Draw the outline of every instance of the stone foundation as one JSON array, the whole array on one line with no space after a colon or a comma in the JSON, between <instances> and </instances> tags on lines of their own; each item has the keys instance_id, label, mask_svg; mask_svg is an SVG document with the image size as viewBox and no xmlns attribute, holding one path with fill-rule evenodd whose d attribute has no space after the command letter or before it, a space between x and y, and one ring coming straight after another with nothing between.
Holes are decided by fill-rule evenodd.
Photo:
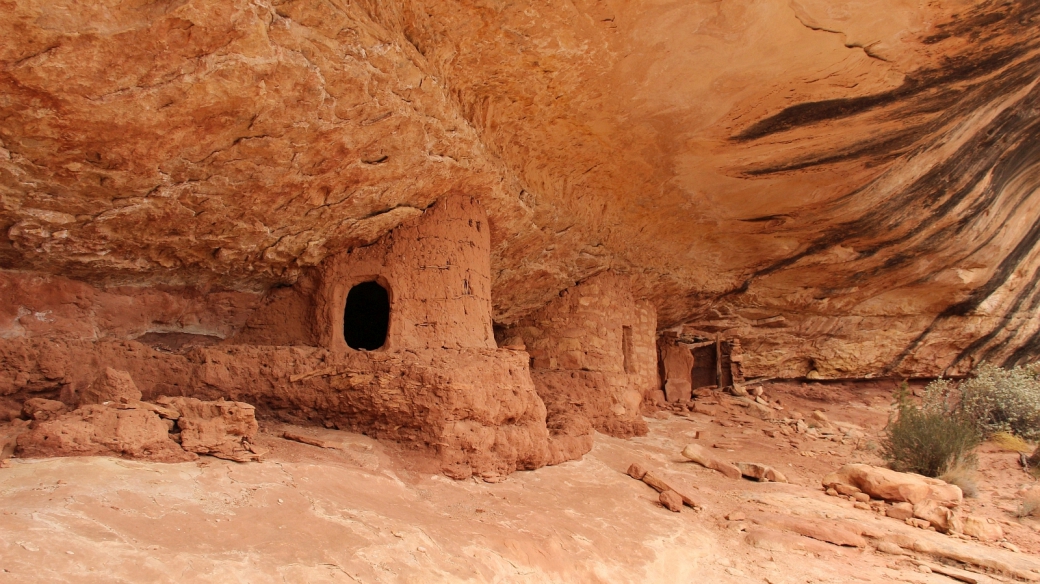
<instances>
[{"instance_id":1,"label":"stone foundation","mask_svg":"<svg viewBox=\"0 0 1040 584\"><path fill-rule=\"evenodd\" d=\"M539 468L550 462L544 405L536 394L524 353L491 349L463 349L411 352L335 352L313 347L274 347L231 345L193 348L184 354L163 353L136 342L58 342L22 339L0 342L0 356L5 368L0 394L12 405L31 395L44 395L75 404L78 389L87 386L108 367L128 371L148 401L161 396L189 396L204 399L222 398L254 404L261 416L290 422L331 426L405 443L437 455L445 472L454 477L505 475L515 470Z\"/></svg>"}]
</instances>

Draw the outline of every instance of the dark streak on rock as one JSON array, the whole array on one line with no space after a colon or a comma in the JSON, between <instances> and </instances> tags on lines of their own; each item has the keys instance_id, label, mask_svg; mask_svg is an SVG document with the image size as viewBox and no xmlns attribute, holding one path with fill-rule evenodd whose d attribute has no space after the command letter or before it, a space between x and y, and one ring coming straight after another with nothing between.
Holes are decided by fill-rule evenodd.
<instances>
[{"instance_id":1,"label":"dark streak on rock","mask_svg":"<svg viewBox=\"0 0 1040 584\"><path fill-rule=\"evenodd\" d=\"M971 42L971 48L963 54L949 58L938 68L919 70L908 74L902 85L890 91L862 97L832 99L793 105L776 114L755 123L732 138L736 142L748 142L793 129L843 119L894 105L899 118L904 118L912 114L942 111L960 92L957 84L971 81L978 82L983 78L1006 67L1036 47L1035 21L1040 19L1040 0L1028 0L1013 3L988 2L976 8L968 17L943 25L939 34L928 37L923 41L933 43L952 37L961 37ZM1006 36L1010 39L994 40Z\"/></svg>"},{"instance_id":2,"label":"dark streak on rock","mask_svg":"<svg viewBox=\"0 0 1040 584\"><path fill-rule=\"evenodd\" d=\"M1040 220L1037 220L1000 264L988 281L976 289L965 299L947 308L891 363L886 367L886 371L892 371L908 357L940 323L952 317L966 316L978 308L981 303L1005 284L1018 266L1032 254L1036 253L1037 246L1040 241ZM1017 133L1017 139L1013 145L1007 146L1007 140L994 140L995 132L986 132L990 148L1003 150L1001 160L994 166L985 199L992 201L1016 179L1040 168L1040 118L1034 115L1033 120ZM1000 325L964 349L951 364L951 366L973 356L997 336L1010 321L1040 282L1040 270L1034 270L1032 277L1004 315ZM1012 116L1016 116L1024 110L1034 110L1040 103L1040 89L1034 89L1030 97L1013 110L1007 112L991 126L1002 126ZM1040 176L1033 176L1034 183L1025 185L1020 194L1020 199L1012 206L1011 213L1016 212L1035 189L1040 188ZM984 353L983 358L993 355L1006 344L1006 340L1002 344L992 347ZM1020 361L1026 355L1021 347L1011 356ZM1014 128L1004 127L1007 132L1013 133ZM975 209L976 216L981 213L982 209ZM1031 339L1023 347L1030 345Z\"/></svg>"},{"instance_id":3,"label":"dark streak on rock","mask_svg":"<svg viewBox=\"0 0 1040 584\"><path fill-rule=\"evenodd\" d=\"M1016 215L1040 183L1040 90L1036 89L998 115L953 154L910 185L864 215L831 228L802 251L759 270L725 296L746 293L752 281L792 266L796 262L843 243L861 251L857 261L867 259L885 250L894 249L926 233L945 219L952 219L908 249L902 249L880 265L849 276L852 282L906 267L921 257L942 257L945 246L969 230L999 205L1006 217ZM1039 220L1001 263L990 279L967 297L942 313L885 369L888 374L898 367L942 321L969 314L1006 282L1021 263L1034 253L1040 240ZM1034 83L1040 70L1040 58L1033 57L1010 67L984 86L976 86L964 96L960 106L928 126L933 141L942 135L937 129L951 126L951 122ZM1039 268L1005 314L1000 325L964 349L951 366L986 349L981 358L988 359L1004 348L1011 338L992 344L1030 297L1030 311L1040 304L1040 297L1032 292L1040 282ZM1006 363L1016 363L1035 355L1040 348L1040 331L1013 352ZM840 216L840 207L871 186L866 186L837 200L828 215ZM996 231L974 246L964 258L983 250L996 236ZM1008 202L1005 190L1016 180L1026 181L1013 196ZM973 194L976 198L955 217L949 217ZM860 238L873 241L870 248L855 244ZM949 267L945 265L930 269L931 276ZM950 258L950 265L963 258Z\"/></svg>"}]
</instances>

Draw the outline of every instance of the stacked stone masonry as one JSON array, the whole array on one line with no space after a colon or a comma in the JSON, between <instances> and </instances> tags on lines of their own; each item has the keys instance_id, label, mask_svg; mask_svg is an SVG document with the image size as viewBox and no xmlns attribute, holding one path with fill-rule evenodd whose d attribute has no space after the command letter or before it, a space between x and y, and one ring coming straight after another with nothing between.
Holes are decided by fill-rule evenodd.
<instances>
[{"instance_id":1,"label":"stacked stone masonry","mask_svg":"<svg viewBox=\"0 0 1040 584\"><path fill-rule=\"evenodd\" d=\"M531 357L532 374L538 393L546 405L549 425L554 440L553 452L560 457L575 456L575 449L591 449L591 429L621 437L646 434L646 426L640 414L641 404L658 386L656 343L656 318L652 305L634 300L627 276L604 272L567 289L545 306L500 333L506 346L524 346Z\"/></svg>"},{"instance_id":2,"label":"stacked stone masonry","mask_svg":"<svg viewBox=\"0 0 1040 584\"><path fill-rule=\"evenodd\" d=\"M74 403L108 367L128 372L147 400L167 396L231 399L254 404L262 417L352 429L433 453L449 476L497 476L573 459L591 448L591 426L580 421L567 425L580 447L564 447L567 432L559 433L554 448L546 421L546 407L535 388L527 352L496 347L491 317L489 228L484 210L469 197L451 195L371 245L331 256L291 288L274 289L266 295L185 289L118 288L105 290L64 278L24 273L0 272L0 288L6 301L0 311L0 414L17 411L25 398L43 396ZM570 293L584 320L597 313L622 315L632 326L631 373L626 373L621 347L623 330L606 330L606 322L570 338L584 348L582 362L595 370L572 369L593 391L616 396L611 405L624 419L637 419L642 393L657 369L645 347L653 345L653 310L629 302L622 308L606 300L617 295L612 275L603 277L603 294L595 284ZM364 282L376 282L389 293L391 308L385 341L376 351L353 350L344 341L344 306L351 287Z\"/></svg>"}]
</instances>

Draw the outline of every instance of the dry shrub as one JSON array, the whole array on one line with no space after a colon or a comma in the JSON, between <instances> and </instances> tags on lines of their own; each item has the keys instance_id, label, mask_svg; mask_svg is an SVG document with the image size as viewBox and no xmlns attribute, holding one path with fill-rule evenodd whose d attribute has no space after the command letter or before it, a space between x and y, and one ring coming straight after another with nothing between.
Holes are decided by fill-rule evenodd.
<instances>
[{"instance_id":1,"label":"dry shrub","mask_svg":"<svg viewBox=\"0 0 1040 584\"><path fill-rule=\"evenodd\" d=\"M956 467L975 468L977 459L974 451L982 439L974 424L959 415L951 401L952 387L948 381L940 379L927 385L921 406L915 404L905 383L897 395L898 413L894 419L890 419L882 445L882 455L894 470L916 473L931 477L936 477Z\"/></svg>"},{"instance_id":2,"label":"dry shrub","mask_svg":"<svg viewBox=\"0 0 1040 584\"><path fill-rule=\"evenodd\" d=\"M989 441L1000 447L1002 449L1007 451L1025 453L1029 453L1033 451L1033 447L1023 439L1008 432L997 432L989 437Z\"/></svg>"},{"instance_id":3,"label":"dry shrub","mask_svg":"<svg viewBox=\"0 0 1040 584\"><path fill-rule=\"evenodd\" d=\"M1040 381L1035 367L1005 369L983 363L976 371L973 377L962 382L959 388L961 395L959 410L966 419L974 420L980 431L986 436L1001 432L1007 432L1028 440L1040 439Z\"/></svg>"},{"instance_id":4,"label":"dry shrub","mask_svg":"<svg viewBox=\"0 0 1040 584\"><path fill-rule=\"evenodd\" d=\"M977 473L973 467L960 463L955 463L942 474L939 478L947 483L959 486L965 497L974 498L978 496Z\"/></svg>"}]
</instances>

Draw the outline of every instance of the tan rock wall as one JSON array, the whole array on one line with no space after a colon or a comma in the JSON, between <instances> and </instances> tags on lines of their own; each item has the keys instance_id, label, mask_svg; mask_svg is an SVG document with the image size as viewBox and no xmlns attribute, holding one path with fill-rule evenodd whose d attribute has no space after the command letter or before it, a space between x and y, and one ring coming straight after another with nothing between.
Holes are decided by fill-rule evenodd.
<instances>
[{"instance_id":1,"label":"tan rock wall","mask_svg":"<svg viewBox=\"0 0 1040 584\"><path fill-rule=\"evenodd\" d=\"M502 332L502 339L521 338L530 355L537 388L552 415L574 409L586 415L596 429L618 435L629 435L646 432L640 416L640 405L645 397L659 386L656 346L656 317L652 305L634 300L628 277L606 272L593 277L562 292L547 305Z\"/></svg>"},{"instance_id":2,"label":"tan rock wall","mask_svg":"<svg viewBox=\"0 0 1040 584\"><path fill-rule=\"evenodd\" d=\"M243 343L314 344L320 341L296 325L314 319L308 293L284 292L327 258L374 242L453 192L476 196L489 213L494 320L507 325L540 308L573 283L613 268L633 275L637 298L651 301L665 327L714 320L731 310L753 321L783 315L790 327L781 334L755 330L747 339L749 372L785 376L937 375L981 362L1021 363L1040 355L1040 231L1034 220L1040 207L1038 3L779 0L728 3L594 2L499 3L452 0L313 2L194 0L152 4L21 0L5 4L0 32L0 269L33 270L111 285L221 287L267 293L270 307L240 330ZM90 334L90 327L69 320L67 333Z\"/></svg>"},{"instance_id":3,"label":"tan rock wall","mask_svg":"<svg viewBox=\"0 0 1040 584\"><path fill-rule=\"evenodd\" d=\"M231 336L245 323L261 301L261 294L171 286L118 286L101 289L87 283L49 274L0 270L0 339L35 338L95 340L117 340L134 339L150 334L157 337L168 333L189 334L209 337L215 341Z\"/></svg>"}]
</instances>

